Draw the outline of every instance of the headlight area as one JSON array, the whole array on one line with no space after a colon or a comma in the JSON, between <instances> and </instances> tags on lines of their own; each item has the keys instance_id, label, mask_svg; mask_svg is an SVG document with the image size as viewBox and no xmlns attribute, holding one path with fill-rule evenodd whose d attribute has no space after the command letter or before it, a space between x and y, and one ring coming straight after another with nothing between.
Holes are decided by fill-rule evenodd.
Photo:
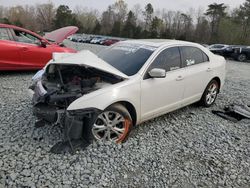
<instances>
[{"instance_id":1,"label":"headlight area","mask_svg":"<svg viewBox=\"0 0 250 188\"><path fill-rule=\"evenodd\" d=\"M92 137L91 129L94 122L96 118L101 111L97 109L93 108L89 109L83 109L79 110L67 111L66 114L64 125L64 139L67 140L72 140L83 139L88 142L91 142L93 138Z\"/></svg>"},{"instance_id":2,"label":"headlight area","mask_svg":"<svg viewBox=\"0 0 250 188\"><path fill-rule=\"evenodd\" d=\"M86 109L70 110L67 111L68 115L71 116L82 116L82 115L86 116L90 116L94 113L100 114L99 113L102 111L96 108L86 108Z\"/></svg>"},{"instance_id":3,"label":"headlight area","mask_svg":"<svg viewBox=\"0 0 250 188\"><path fill-rule=\"evenodd\" d=\"M86 148L93 140L92 131L91 133L92 126L96 118L101 111L101 110L93 108L84 109L67 111L67 110L58 109L55 107L41 104L33 106L33 113L38 119L36 123L36 127L40 127L48 123L55 125L57 124L62 125L63 129L63 135L64 137L62 141L57 143L49 150L53 153L61 154L62 153L73 153L77 150Z\"/></svg>"}]
</instances>

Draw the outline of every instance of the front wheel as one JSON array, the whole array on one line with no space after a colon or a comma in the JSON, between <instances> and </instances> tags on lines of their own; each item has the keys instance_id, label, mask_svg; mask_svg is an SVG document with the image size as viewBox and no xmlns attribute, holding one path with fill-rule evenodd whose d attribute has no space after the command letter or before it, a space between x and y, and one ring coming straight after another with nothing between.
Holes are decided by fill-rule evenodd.
<instances>
[{"instance_id":1,"label":"front wheel","mask_svg":"<svg viewBox=\"0 0 250 188\"><path fill-rule=\"evenodd\" d=\"M201 104L206 107L209 107L214 104L215 101L219 92L219 85L217 81L216 80L212 80L208 85L206 88L200 101Z\"/></svg>"},{"instance_id":2,"label":"front wheel","mask_svg":"<svg viewBox=\"0 0 250 188\"><path fill-rule=\"evenodd\" d=\"M118 143L125 141L128 136L132 126L132 119L127 109L123 106L119 104L116 104L109 107L103 111L103 112L98 115L92 127L92 133L94 137L96 140L105 141L110 141Z\"/></svg>"}]
</instances>

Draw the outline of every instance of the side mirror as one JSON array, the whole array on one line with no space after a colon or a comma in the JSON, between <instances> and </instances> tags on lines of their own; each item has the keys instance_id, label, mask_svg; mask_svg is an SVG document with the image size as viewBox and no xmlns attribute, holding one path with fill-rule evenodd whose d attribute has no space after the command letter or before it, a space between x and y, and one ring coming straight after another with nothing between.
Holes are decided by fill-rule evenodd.
<instances>
[{"instance_id":1,"label":"side mirror","mask_svg":"<svg viewBox=\"0 0 250 188\"><path fill-rule=\"evenodd\" d=\"M153 68L155 69L150 70L148 73L151 78L165 78L166 76L166 70L158 68Z\"/></svg>"},{"instance_id":2,"label":"side mirror","mask_svg":"<svg viewBox=\"0 0 250 188\"><path fill-rule=\"evenodd\" d=\"M44 48L46 48L47 44L47 42L46 42L42 40L41 41L40 40L38 45Z\"/></svg>"}]
</instances>

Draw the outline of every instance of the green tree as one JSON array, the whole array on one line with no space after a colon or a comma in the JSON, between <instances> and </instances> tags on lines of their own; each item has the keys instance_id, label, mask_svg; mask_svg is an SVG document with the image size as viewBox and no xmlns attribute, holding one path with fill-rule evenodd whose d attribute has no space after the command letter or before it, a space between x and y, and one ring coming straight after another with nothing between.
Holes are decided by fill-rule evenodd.
<instances>
[{"instance_id":1,"label":"green tree","mask_svg":"<svg viewBox=\"0 0 250 188\"><path fill-rule=\"evenodd\" d=\"M142 33L142 28L139 24L137 27L136 25L134 36L134 38L138 39L143 38Z\"/></svg>"},{"instance_id":2,"label":"green tree","mask_svg":"<svg viewBox=\"0 0 250 188\"><path fill-rule=\"evenodd\" d=\"M7 19L9 18L3 17L5 18L0 18L0 22L4 24L11 24L11 22Z\"/></svg>"},{"instance_id":3,"label":"green tree","mask_svg":"<svg viewBox=\"0 0 250 188\"><path fill-rule=\"evenodd\" d=\"M127 19L124 26L123 31L122 33L124 37L133 38L134 38L136 31L136 19L135 14L131 11L130 10L127 16Z\"/></svg>"},{"instance_id":4,"label":"green tree","mask_svg":"<svg viewBox=\"0 0 250 188\"><path fill-rule=\"evenodd\" d=\"M231 17L226 17L221 20L219 28L219 32L218 36L220 43L233 44L245 44L246 41L241 41L241 34L242 34L240 26L235 22L233 20Z\"/></svg>"},{"instance_id":5,"label":"green tree","mask_svg":"<svg viewBox=\"0 0 250 188\"><path fill-rule=\"evenodd\" d=\"M95 29L97 21L98 11L96 10L88 10L87 8L83 8L79 6L76 6L74 10L74 14L75 14L77 19L81 25L81 26L85 26L80 30L80 32L87 33L91 33ZM98 32L100 32L99 30Z\"/></svg>"},{"instance_id":6,"label":"green tree","mask_svg":"<svg viewBox=\"0 0 250 188\"><path fill-rule=\"evenodd\" d=\"M95 26L92 32L95 34L100 34L101 29L101 25L99 21L97 19L95 25Z\"/></svg>"},{"instance_id":7,"label":"green tree","mask_svg":"<svg viewBox=\"0 0 250 188\"><path fill-rule=\"evenodd\" d=\"M69 8L68 6L64 5L60 5L57 9L54 21L54 28L56 29L67 26L74 25L79 26L77 27L81 28L81 26L79 22L76 17L76 15L72 13L72 12Z\"/></svg>"},{"instance_id":8,"label":"green tree","mask_svg":"<svg viewBox=\"0 0 250 188\"><path fill-rule=\"evenodd\" d=\"M127 13L127 5L124 0L120 0L116 1L113 5L111 5L114 12L114 22L111 34L114 36L121 36L122 32L122 28L124 27L124 23Z\"/></svg>"},{"instance_id":9,"label":"green tree","mask_svg":"<svg viewBox=\"0 0 250 188\"><path fill-rule=\"evenodd\" d=\"M225 17L226 16L226 12L225 11L227 7L222 3L220 4L214 3L209 5L208 4L208 8L205 14L206 16L210 17L211 21L211 40L212 42L216 42L218 41L218 37L219 27L221 19Z\"/></svg>"},{"instance_id":10,"label":"green tree","mask_svg":"<svg viewBox=\"0 0 250 188\"><path fill-rule=\"evenodd\" d=\"M241 33L240 40L242 42L246 41L250 42L250 38L249 40L250 34L249 35L250 29L250 0L246 0L246 2L241 5L239 9L236 12L236 20L240 25L241 29Z\"/></svg>"},{"instance_id":11,"label":"green tree","mask_svg":"<svg viewBox=\"0 0 250 188\"><path fill-rule=\"evenodd\" d=\"M113 36L118 36L116 37L121 36L121 25L122 25L121 21L115 21L112 29L111 34Z\"/></svg>"},{"instance_id":12,"label":"green tree","mask_svg":"<svg viewBox=\"0 0 250 188\"><path fill-rule=\"evenodd\" d=\"M159 38L160 34L160 32L161 26L163 21L156 16L155 16L152 21L151 23L150 30L150 37L153 38Z\"/></svg>"},{"instance_id":13,"label":"green tree","mask_svg":"<svg viewBox=\"0 0 250 188\"><path fill-rule=\"evenodd\" d=\"M114 16L115 14L113 9L112 6L109 6L107 10L102 13L101 22L101 33L106 35L111 33L114 23L115 19L114 21Z\"/></svg>"},{"instance_id":14,"label":"green tree","mask_svg":"<svg viewBox=\"0 0 250 188\"><path fill-rule=\"evenodd\" d=\"M125 2L124 0L119 0L115 2L112 6L113 10L115 14L115 21L124 22L127 14L127 6L128 6Z\"/></svg>"},{"instance_id":15,"label":"green tree","mask_svg":"<svg viewBox=\"0 0 250 188\"><path fill-rule=\"evenodd\" d=\"M22 22L18 19L17 19L12 23L15 25L20 27L24 27Z\"/></svg>"},{"instance_id":16,"label":"green tree","mask_svg":"<svg viewBox=\"0 0 250 188\"><path fill-rule=\"evenodd\" d=\"M209 28L209 23L206 18L205 16L200 16L199 18L198 16L196 27L194 33L194 41L202 43L208 43L209 41L209 35L210 37Z\"/></svg>"},{"instance_id":17,"label":"green tree","mask_svg":"<svg viewBox=\"0 0 250 188\"><path fill-rule=\"evenodd\" d=\"M145 30L147 30L147 32L150 28L151 23L152 21L154 10L152 4L151 5L150 3L146 5L145 10L146 11L143 11L144 18L145 22Z\"/></svg>"},{"instance_id":18,"label":"green tree","mask_svg":"<svg viewBox=\"0 0 250 188\"><path fill-rule=\"evenodd\" d=\"M193 22L191 15L185 14L184 13L182 14L181 15L183 23L183 33L185 40L190 40L192 36L192 32Z\"/></svg>"}]
</instances>

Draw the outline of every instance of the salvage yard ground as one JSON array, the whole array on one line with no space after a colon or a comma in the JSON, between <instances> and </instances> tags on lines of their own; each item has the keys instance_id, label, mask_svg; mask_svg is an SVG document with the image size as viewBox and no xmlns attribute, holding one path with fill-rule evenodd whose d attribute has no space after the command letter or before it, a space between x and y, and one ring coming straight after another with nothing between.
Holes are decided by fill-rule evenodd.
<instances>
[{"instance_id":1,"label":"salvage yard ground","mask_svg":"<svg viewBox=\"0 0 250 188\"><path fill-rule=\"evenodd\" d=\"M126 143L118 145L110 143L95 143L91 145L84 151L80 151L73 155L57 155L49 153L49 149L63 137L61 127L46 126L38 129L34 129L35 118L32 114L32 108L31 101L27 95L27 89L35 72L0 72L0 187L111 187L219 187L250 187L250 121L246 119L236 123L225 120L212 114L210 110L218 110L231 103L242 104L250 104L250 63L243 63L232 61L227 61L227 76L225 86L213 107L207 108L192 105L144 123L134 128ZM89 49L95 53L104 47L88 44L74 44L67 41L67 45L78 49Z\"/></svg>"}]
</instances>

